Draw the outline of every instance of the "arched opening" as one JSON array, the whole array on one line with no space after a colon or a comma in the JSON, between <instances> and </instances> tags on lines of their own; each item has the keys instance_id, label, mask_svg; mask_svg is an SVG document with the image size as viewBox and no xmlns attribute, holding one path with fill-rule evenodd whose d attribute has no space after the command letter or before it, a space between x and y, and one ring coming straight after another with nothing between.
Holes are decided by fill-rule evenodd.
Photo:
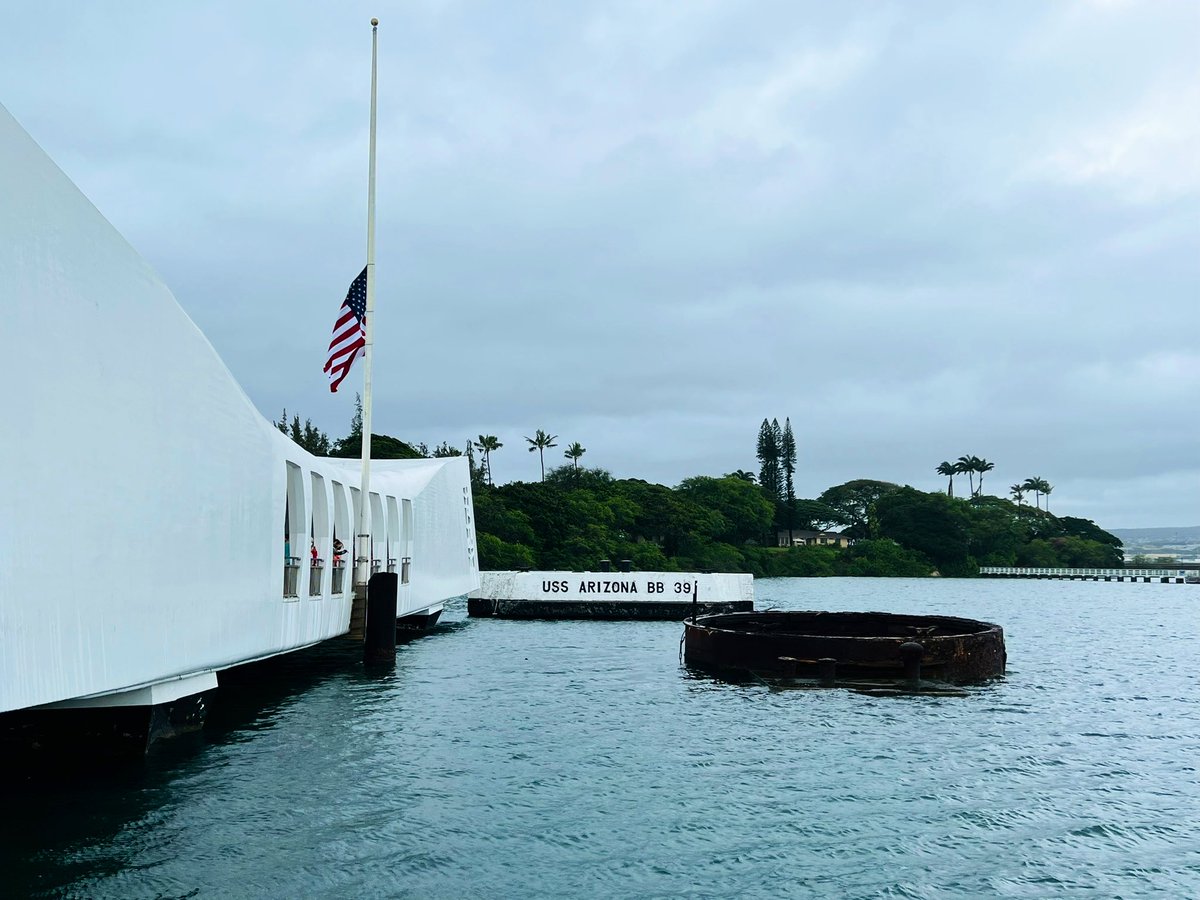
<instances>
[{"instance_id":1,"label":"arched opening","mask_svg":"<svg viewBox=\"0 0 1200 900\"><path fill-rule=\"evenodd\" d=\"M397 566L399 550L400 530L400 521L397 501L395 497L386 496L387 518L387 572L392 573L397 572Z\"/></svg>"},{"instance_id":2,"label":"arched opening","mask_svg":"<svg viewBox=\"0 0 1200 900\"><path fill-rule=\"evenodd\" d=\"M328 497L323 477L315 472L311 472L311 483L312 509L309 552L311 563L309 585L309 597L322 598L324 591L325 560L329 557L330 547L329 539L330 525Z\"/></svg>"},{"instance_id":3,"label":"arched opening","mask_svg":"<svg viewBox=\"0 0 1200 900\"><path fill-rule=\"evenodd\" d=\"M378 493L370 492L370 528L371 556L370 571L372 575L382 571L383 560L386 559L387 552L386 535L386 521L384 513L382 498Z\"/></svg>"},{"instance_id":4,"label":"arched opening","mask_svg":"<svg viewBox=\"0 0 1200 900\"><path fill-rule=\"evenodd\" d=\"M400 583L407 584L410 580L413 550L414 521L412 503L411 499L402 499L402 527L401 531L402 549L401 574Z\"/></svg>"},{"instance_id":5,"label":"arched opening","mask_svg":"<svg viewBox=\"0 0 1200 900\"><path fill-rule=\"evenodd\" d=\"M352 486L350 490L351 496L351 513L352 519L350 525L353 537L351 544L351 558L349 564L354 572L354 578L358 578L358 561L362 558L369 558L369 549L365 542L368 539L360 537L360 533L365 529L362 520L362 502L360 489ZM369 533L369 523L365 523L365 528Z\"/></svg>"},{"instance_id":6,"label":"arched opening","mask_svg":"<svg viewBox=\"0 0 1200 900\"><path fill-rule=\"evenodd\" d=\"M301 559L300 554L306 546L309 517L306 515L302 471L295 463L286 462L286 490L284 524L284 564L283 597L290 599L298 598L299 571Z\"/></svg>"},{"instance_id":7,"label":"arched opening","mask_svg":"<svg viewBox=\"0 0 1200 900\"><path fill-rule=\"evenodd\" d=\"M345 592L345 573L351 561L352 533L347 501L344 486L337 481L333 481L333 534L331 558L332 566L331 593L339 596Z\"/></svg>"}]
</instances>

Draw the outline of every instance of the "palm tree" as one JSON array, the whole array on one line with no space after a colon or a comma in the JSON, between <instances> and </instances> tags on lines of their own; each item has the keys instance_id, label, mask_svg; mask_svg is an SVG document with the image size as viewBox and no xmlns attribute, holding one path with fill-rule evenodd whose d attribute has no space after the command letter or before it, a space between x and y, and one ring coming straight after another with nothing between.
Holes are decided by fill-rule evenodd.
<instances>
[{"instance_id":1,"label":"palm tree","mask_svg":"<svg viewBox=\"0 0 1200 900\"><path fill-rule=\"evenodd\" d=\"M578 442L573 442L564 453L565 457L571 459L575 469L576 475L578 472L578 461L587 450Z\"/></svg>"},{"instance_id":2,"label":"palm tree","mask_svg":"<svg viewBox=\"0 0 1200 900\"><path fill-rule=\"evenodd\" d=\"M1041 493L1046 497L1047 505L1044 511L1049 512L1049 507L1048 502L1049 496L1053 489L1053 487L1049 482L1044 479L1040 479L1041 485L1040 484Z\"/></svg>"},{"instance_id":3,"label":"palm tree","mask_svg":"<svg viewBox=\"0 0 1200 900\"><path fill-rule=\"evenodd\" d=\"M752 484L756 483L756 476L751 472L742 469L738 469L733 472L729 473L722 477L731 478L735 478Z\"/></svg>"},{"instance_id":4,"label":"palm tree","mask_svg":"<svg viewBox=\"0 0 1200 900\"><path fill-rule=\"evenodd\" d=\"M976 470L975 465L976 457L970 456L960 456L955 465L959 474L967 473L970 480L970 495L974 497L975 493L973 475Z\"/></svg>"},{"instance_id":5,"label":"palm tree","mask_svg":"<svg viewBox=\"0 0 1200 900\"><path fill-rule=\"evenodd\" d=\"M490 452L500 449L503 445L494 435L479 435L478 439L475 443L475 447L484 454L484 466L487 473L489 486L493 483L490 465Z\"/></svg>"},{"instance_id":6,"label":"palm tree","mask_svg":"<svg viewBox=\"0 0 1200 900\"><path fill-rule=\"evenodd\" d=\"M1026 478L1022 485L1023 489L1027 492L1031 491L1035 493L1035 507L1040 509L1040 498L1042 490L1042 485L1046 483L1045 480L1039 477Z\"/></svg>"},{"instance_id":7,"label":"palm tree","mask_svg":"<svg viewBox=\"0 0 1200 900\"><path fill-rule=\"evenodd\" d=\"M1026 489L1020 482L1011 486L1010 487L1010 493L1016 501L1019 507L1021 505Z\"/></svg>"},{"instance_id":8,"label":"palm tree","mask_svg":"<svg viewBox=\"0 0 1200 900\"><path fill-rule=\"evenodd\" d=\"M983 459L973 457L977 472L979 473L979 484L976 496L982 496L983 477L984 473L994 469L994 463Z\"/></svg>"},{"instance_id":9,"label":"palm tree","mask_svg":"<svg viewBox=\"0 0 1200 900\"><path fill-rule=\"evenodd\" d=\"M544 457L544 450L556 447L557 435L550 435L539 428L535 433L535 437L531 438L527 436L525 438L530 445L528 449L531 452L538 450L541 464L541 479L544 483L545 478Z\"/></svg>"},{"instance_id":10,"label":"palm tree","mask_svg":"<svg viewBox=\"0 0 1200 900\"><path fill-rule=\"evenodd\" d=\"M949 477L948 496L953 499L953 475L961 473L955 464L948 461L944 461L936 467L936 472L941 475Z\"/></svg>"}]
</instances>

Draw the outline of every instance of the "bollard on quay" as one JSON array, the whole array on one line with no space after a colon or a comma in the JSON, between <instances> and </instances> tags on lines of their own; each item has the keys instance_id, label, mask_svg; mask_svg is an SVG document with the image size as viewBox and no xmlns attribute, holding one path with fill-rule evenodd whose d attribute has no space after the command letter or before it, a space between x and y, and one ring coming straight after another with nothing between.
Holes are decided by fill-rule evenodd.
<instances>
[{"instance_id":1,"label":"bollard on quay","mask_svg":"<svg viewBox=\"0 0 1200 900\"><path fill-rule=\"evenodd\" d=\"M819 683L824 687L832 687L836 685L836 659L826 657L818 660L818 673Z\"/></svg>"},{"instance_id":2,"label":"bollard on quay","mask_svg":"<svg viewBox=\"0 0 1200 900\"><path fill-rule=\"evenodd\" d=\"M900 645L899 652L903 663L905 679L915 684L919 683L921 678L921 662L924 650L921 644L909 641Z\"/></svg>"}]
</instances>

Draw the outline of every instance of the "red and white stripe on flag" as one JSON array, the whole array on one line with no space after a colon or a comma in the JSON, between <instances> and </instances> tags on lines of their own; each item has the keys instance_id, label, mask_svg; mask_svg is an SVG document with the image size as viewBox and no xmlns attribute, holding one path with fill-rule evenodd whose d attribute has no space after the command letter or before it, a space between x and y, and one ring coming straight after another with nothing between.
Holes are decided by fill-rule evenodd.
<instances>
[{"instance_id":1,"label":"red and white stripe on flag","mask_svg":"<svg viewBox=\"0 0 1200 900\"><path fill-rule=\"evenodd\" d=\"M329 346L329 355L323 370L329 375L331 392L335 392L348 374L355 360L364 353L366 333L366 290L367 270L366 267L352 283L339 311L333 330L333 336Z\"/></svg>"}]
</instances>

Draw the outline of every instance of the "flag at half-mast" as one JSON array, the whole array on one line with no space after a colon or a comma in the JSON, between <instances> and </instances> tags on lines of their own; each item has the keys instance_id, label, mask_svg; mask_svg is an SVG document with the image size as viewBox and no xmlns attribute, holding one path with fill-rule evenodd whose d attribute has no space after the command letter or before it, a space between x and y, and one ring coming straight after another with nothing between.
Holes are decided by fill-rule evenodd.
<instances>
[{"instance_id":1,"label":"flag at half-mast","mask_svg":"<svg viewBox=\"0 0 1200 900\"><path fill-rule=\"evenodd\" d=\"M331 392L336 392L356 359L364 353L366 334L365 314L366 310L367 270L365 266L361 274L353 281L338 313L329 347L329 355L323 370L329 375Z\"/></svg>"}]
</instances>

